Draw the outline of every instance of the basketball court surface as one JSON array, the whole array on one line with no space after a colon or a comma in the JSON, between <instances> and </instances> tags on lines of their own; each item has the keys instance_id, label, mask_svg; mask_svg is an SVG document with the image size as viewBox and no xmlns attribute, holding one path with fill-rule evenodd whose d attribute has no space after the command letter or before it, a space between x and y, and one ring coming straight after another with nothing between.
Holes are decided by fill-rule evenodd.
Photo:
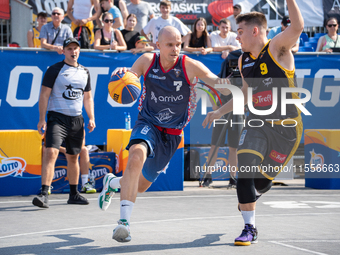
<instances>
[{"instance_id":1,"label":"basketball court surface","mask_svg":"<svg viewBox=\"0 0 340 255\"><path fill-rule=\"evenodd\" d=\"M258 201L256 213L256 224L259 234L259 243L243 247L233 245L234 239L241 234L243 227L243 220L237 208L236 189L226 189L227 182L213 182L213 188L199 188L197 182L185 182L184 191L168 192L149 192L140 194L134 207L131 222L131 231L132 241L128 243L118 243L110 238L119 216L119 193L114 197L107 211L101 211L97 205L97 194L84 195L90 200L90 206L67 205L68 194L50 194L50 209L42 209L35 207L31 203L33 196L0 197L0 254L113 254L252 254L340 254L340 190L319 190L304 188L304 179L282 181L289 186L275 186Z\"/></svg>"}]
</instances>

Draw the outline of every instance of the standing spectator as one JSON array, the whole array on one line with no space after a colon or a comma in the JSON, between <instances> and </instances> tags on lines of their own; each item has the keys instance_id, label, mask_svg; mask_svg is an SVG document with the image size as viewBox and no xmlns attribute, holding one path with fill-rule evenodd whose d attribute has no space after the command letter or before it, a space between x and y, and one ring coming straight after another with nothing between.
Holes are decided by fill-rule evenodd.
<instances>
[{"instance_id":1,"label":"standing spectator","mask_svg":"<svg viewBox=\"0 0 340 255\"><path fill-rule=\"evenodd\" d=\"M333 52L332 48L340 48L340 44L339 35L337 34L338 26L338 20L334 17L332 17L326 20L326 24L327 34L319 38L316 51L319 52Z\"/></svg>"},{"instance_id":2,"label":"standing spectator","mask_svg":"<svg viewBox=\"0 0 340 255\"><path fill-rule=\"evenodd\" d=\"M84 134L84 120L82 114L83 104L89 119L88 128L91 133L95 127L94 114L94 106L91 92L90 75L88 70L77 62L80 52L80 46L78 42L75 38L67 38L63 44L63 52L65 56L64 60L49 67L46 72L43 79L39 101L39 121L37 127L41 135L46 128L45 139L45 151L43 155L41 177L42 184L41 193L33 199L32 203L36 206L45 208L49 208L48 199L48 190L51 185L53 177L55 163L58 156L60 147L64 140L66 144L67 174L70 186L70 195L67 204L88 204L87 199L81 196L77 190L79 175L79 169L78 158L83 144ZM46 123L46 111L48 111Z\"/></svg>"},{"instance_id":3,"label":"standing spectator","mask_svg":"<svg viewBox=\"0 0 340 255\"><path fill-rule=\"evenodd\" d=\"M112 27L113 19L112 13L106 12L102 14L102 19L104 22L104 27L101 29L96 31L95 36L95 38L94 49L101 50L112 50L123 51L127 49L127 47L123 37L120 31L119 30Z\"/></svg>"},{"instance_id":4,"label":"standing spectator","mask_svg":"<svg viewBox=\"0 0 340 255\"><path fill-rule=\"evenodd\" d=\"M141 35L140 34L139 32L134 30L135 27L137 23L137 18L135 14L129 14L127 18L126 28L121 31L122 34L127 45L127 50L129 50L133 48L135 48L135 46L136 38Z\"/></svg>"},{"instance_id":5,"label":"standing spectator","mask_svg":"<svg viewBox=\"0 0 340 255\"><path fill-rule=\"evenodd\" d=\"M69 0L67 8L67 14L69 18L70 18L72 22L71 25L71 29L73 33L75 29L80 26L84 26L88 27L91 33L91 37L90 44L93 44L94 40L94 31L93 33L94 26L92 21L97 20L99 17L101 13L101 9L98 0ZM93 7L95 9L95 13L92 17L92 11Z\"/></svg>"},{"instance_id":6,"label":"standing spectator","mask_svg":"<svg viewBox=\"0 0 340 255\"><path fill-rule=\"evenodd\" d=\"M171 15L170 16L171 6L171 2L167 0L162 0L160 3L160 11L162 15L160 17L156 18L150 20L145 27L141 30L141 34L146 37L147 37L147 35L151 33L152 37L152 42L154 43L150 44L156 48L157 48L156 43L158 40L158 36L159 32L162 28L166 26L170 26L174 27L178 29L182 36L184 36L191 32L189 28L185 25L177 18Z\"/></svg>"},{"instance_id":7,"label":"standing spectator","mask_svg":"<svg viewBox=\"0 0 340 255\"><path fill-rule=\"evenodd\" d=\"M127 7L125 1L126 0L114 0L114 6L116 6L120 11L122 15L124 27L126 27L127 18L129 13L128 12Z\"/></svg>"},{"instance_id":8,"label":"standing spectator","mask_svg":"<svg viewBox=\"0 0 340 255\"><path fill-rule=\"evenodd\" d=\"M150 20L154 17L154 13L152 9L150 4L144 1L140 0L129 0L131 1L127 6L128 13L131 14L131 13L136 15L137 19L137 24L135 28L136 31L139 32L146 26L148 22L148 17Z\"/></svg>"},{"instance_id":9,"label":"standing spectator","mask_svg":"<svg viewBox=\"0 0 340 255\"><path fill-rule=\"evenodd\" d=\"M267 36L267 39L272 39L277 35L282 32L289 26L291 21L290 20L288 16L284 16L281 23L281 26L277 26L272 28L269 32ZM292 53L296 53L298 51L299 47L299 38L296 43L291 49Z\"/></svg>"},{"instance_id":10,"label":"standing spectator","mask_svg":"<svg viewBox=\"0 0 340 255\"><path fill-rule=\"evenodd\" d=\"M236 40L237 34L233 32L230 31L230 21L225 18L220 20L219 29L219 31L212 32L210 36L213 49L214 52L222 52L221 58L226 59L229 53L230 52L241 48L240 43Z\"/></svg>"},{"instance_id":11,"label":"standing spectator","mask_svg":"<svg viewBox=\"0 0 340 255\"><path fill-rule=\"evenodd\" d=\"M114 22L112 26L112 27L120 30L124 29L123 17L120 11L117 7L113 5L113 0L100 0L101 8L102 6L103 10L108 12L112 14Z\"/></svg>"},{"instance_id":12,"label":"standing spectator","mask_svg":"<svg viewBox=\"0 0 340 255\"><path fill-rule=\"evenodd\" d=\"M196 20L194 24L194 29L193 33L189 34L185 37L184 47L183 50L186 51L192 52L199 51L204 55L208 53L213 51L211 44L211 42L207 29L207 23L205 19L201 17Z\"/></svg>"},{"instance_id":13,"label":"standing spectator","mask_svg":"<svg viewBox=\"0 0 340 255\"><path fill-rule=\"evenodd\" d=\"M131 51L134 54L142 52L154 51L154 47L150 45L149 46L149 41L143 36L138 36L136 39L135 44L135 48L132 48Z\"/></svg>"},{"instance_id":14,"label":"standing spectator","mask_svg":"<svg viewBox=\"0 0 340 255\"><path fill-rule=\"evenodd\" d=\"M233 7L233 14L226 18L230 21L231 31L236 33L237 31L236 17L242 12L242 8L240 4L235 4Z\"/></svg>"},{"instance_id":15,"label":"standing spectator","mask_svg":"<svg viewBox=\"0 0 340 255\"><path fill-rule=\"evenodd\" d=\"M49 50L53 50L58 52L58 54L63 54L63 43L66 38L74 37L73 36L72 31L70 27L67 25L61 23L64 18L64 10L58 7L54 7L52 11L51 18L52 16L52 22L50 22L44 25L41 29L40 35L41 43L41 47Z\"/></svg>"},{"instance_id":16,"label":"standing spectator","mask_svg":"<svg viewBox=\"0 0 340 255\"><path fill-rule=\"evenodd\" d=\"M40 36L41 27L47 23L47 13L43 11L44 12L40 12L37 14L37 18L36 20L38 24L38 26L34 27L27 32L27 41L28 47L40 48L41 47Z\"/></svg>"}]
</instances>

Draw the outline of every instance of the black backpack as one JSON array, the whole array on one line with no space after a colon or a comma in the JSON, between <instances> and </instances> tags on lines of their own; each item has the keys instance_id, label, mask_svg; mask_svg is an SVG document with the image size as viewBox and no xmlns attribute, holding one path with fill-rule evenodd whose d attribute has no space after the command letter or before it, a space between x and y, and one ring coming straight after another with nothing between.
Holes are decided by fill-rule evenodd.
<instances>
[{"instance_id":1,"label":"black backpack","mask_svg":"<svg viewBox=\"0 0 340 255\"><path fill-rule=\"evenodd\" d=\"M91 39L91 33L88 27L84 26L80 26L76 28L73 33L74 38L80 43L80 48L85 49L89 49L91 45L90 43Z\"/></svg>"}]
</instances>

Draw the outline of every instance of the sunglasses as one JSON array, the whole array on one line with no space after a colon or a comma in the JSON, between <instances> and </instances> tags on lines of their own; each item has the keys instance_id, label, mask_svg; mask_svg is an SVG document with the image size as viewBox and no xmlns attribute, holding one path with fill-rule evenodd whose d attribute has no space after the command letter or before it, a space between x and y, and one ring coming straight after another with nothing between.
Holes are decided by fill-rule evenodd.
<instances>
[{"instance_id":1,"label":"sunglasses","mask_svg":"<svg viewBox=\"0 0 340 255\"><path fill-rule=\"evenodd\" d=\"M105 19L104 22L106 23L110 23L108 22L113 23L114 20L112 19Z\"/></svg>"},{"instance_id":2,"label":"sunglasses","mask_svg":"<svg viewBox=\"0 0 340 255\"><path fill-rule=\"evenodd\" d=\"M61 13L53 12L52 11L52 15L59 15L57 16L61 15Z\"/></svg>"},{"instance_id":3,"label":"sunglasses","mask_svg":"<svg viewBox=\"0 0 340 255\"><path fill-rule=\"evenodd\" d=\"M335 27L339 24L328 24L327 27Z\"/></svg>"}]
</instances>

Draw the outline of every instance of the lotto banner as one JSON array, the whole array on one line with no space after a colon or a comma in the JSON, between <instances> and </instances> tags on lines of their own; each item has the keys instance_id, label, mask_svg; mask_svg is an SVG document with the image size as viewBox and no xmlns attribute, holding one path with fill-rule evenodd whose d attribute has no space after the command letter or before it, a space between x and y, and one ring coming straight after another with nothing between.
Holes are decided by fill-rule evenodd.
<instances>
[{"instance_id":1,"label":"lotto banner","mask_svg":"<svg viewBox=\"0 0 340 255\"><path fill-rule=\"evenodd\" d=\"M41 185L41 157L42 139L37 130L2 130L0 133L0 196L17 195L24 195L37 194Z\"/></svg>"},{"instance_id":2,"label":"lotto banner","mask_svg":"<svg viewBox=\"0 0 340 255\"><path fill-rule=\"evenodd\" d=\"M339 144L340 138L340 129L329 130L317 129L315 130L305 130L305 165L302 166L305 172L306 183L306 187L325 189L340 189L340 148Z\"/></svg>"}]
</instances>

